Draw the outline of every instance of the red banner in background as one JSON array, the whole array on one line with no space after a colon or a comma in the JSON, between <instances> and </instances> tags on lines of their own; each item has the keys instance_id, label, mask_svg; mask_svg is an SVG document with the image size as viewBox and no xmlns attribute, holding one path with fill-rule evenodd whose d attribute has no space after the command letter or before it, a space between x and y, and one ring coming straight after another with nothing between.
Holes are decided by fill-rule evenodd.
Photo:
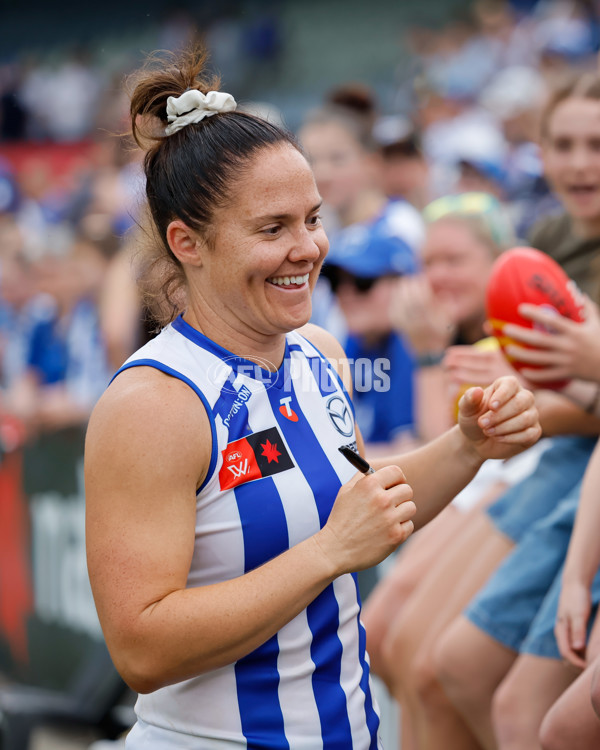
<instances>
[{"instance_id":1,"label":"red banner in background","mask_svg":"<svg viewBox=\"0 0 600 750\"><path fill-rule=\"evenodd\" d=\"M45 168L52 182L62 184L68 183L73 176L89 168L90 163L94 160L97 144L91 141L81 141L69 143L33 142L20 142L0 144L0 158L6 160L12 167L17 176L36 168Z\"/></svg>"},{"instance_id":2,"label":"red banner in background","mask_svg":"<svg viewBox=\"0 0 600 750\"><path fill-rule=\"evenodd\" d=\"M28 662L29 658L27 642L27 620L33 608L33 597L30 564L30 550L28 512L22 490L22 455L19 450L5 455L0 465L0 632L4 637L16 662Z\"/></svg>"}]
</instances>

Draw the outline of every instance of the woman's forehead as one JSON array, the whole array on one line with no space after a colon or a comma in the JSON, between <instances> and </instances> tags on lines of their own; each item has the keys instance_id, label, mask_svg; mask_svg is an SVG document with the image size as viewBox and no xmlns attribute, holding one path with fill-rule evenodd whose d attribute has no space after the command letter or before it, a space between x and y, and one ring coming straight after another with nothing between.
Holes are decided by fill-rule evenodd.
<instances>
[{"instance_id":1,"label":"woman's forehead","mask_svg":"<svg viewBox=\"0 0 600 750\"><path fill-rule=\"evenodd\" d=\"M286 145L264 148L257 152L233 184L231 194L232 202L238 210L247 210L253 213L262 208L267 212L286 212L290 203L318 202L320 199L311 169L303 155L291 145Z\"/></svg>"}]
</instances>

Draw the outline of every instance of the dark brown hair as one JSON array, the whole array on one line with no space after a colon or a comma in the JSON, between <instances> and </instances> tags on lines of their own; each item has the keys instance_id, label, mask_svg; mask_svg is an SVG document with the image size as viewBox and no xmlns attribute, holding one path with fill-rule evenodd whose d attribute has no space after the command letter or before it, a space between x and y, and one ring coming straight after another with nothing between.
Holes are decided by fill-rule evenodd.
<instances>
[{"instance_id":1,"label":"dark brown hair","mask_svg":"<svg viewBox=\"0 0 600 750\"><path fill-rule=\"evenodd\" d=\"M358 83L346 83L329 91L326 97L326 103L334 107L339 107L352 113L363 121L363 127L367 130L371 130L375 122L377 114L377 104L375 94L369 87L364 84Z\"/></svg>"},{"instance_id":2,"label":"dark brown hair","mask_svg":"<svg viewBox=\"0 0 600 750\"><path fill-rule=\"evenodd\" d=\"M577 76L571 76L558 85L551 95L542 113L541 120L541 135L542 139L548 136L548 125L553 113L560 103L568 99L574 98L600 101L600 75L595 72L588 72Z\"/></svg>"},{"instance_id":3,"label":"dark brown hair","mask_svg":"<svg viewBox=\"0 0 600 750\"><path fill-rule=\"evenodd\" d=\"M144 67L130 78L132 134L138 145L145 150L144 166L149 213L155 231L152 239L153 253L147 251L142 286L150 297L150 301L160 324L169 323L181 310L181 292L186 283L183 268L168 246L166 231L170 222L178 218L210 241L214 210L227 204L233 183L259 149L287 143L299 149L294 136L280 127L254 115L238 111L216 114L197 123L188 125L168 137L163 133L167 122L167 101L170 96L177 97L192 88L204 93L219 89L219 79L206 73L206 49L195 47L177 56L167 53L155 53L149 57Z\"/></svg>"}]
</instances>

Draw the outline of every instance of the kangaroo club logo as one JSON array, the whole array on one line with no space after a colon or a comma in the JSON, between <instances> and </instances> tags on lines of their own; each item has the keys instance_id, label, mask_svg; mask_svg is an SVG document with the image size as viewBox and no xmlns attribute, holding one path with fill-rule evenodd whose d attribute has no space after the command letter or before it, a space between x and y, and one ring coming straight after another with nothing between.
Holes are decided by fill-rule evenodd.
<instances>
[{"instance_id":1,"label":"kangaroo club logo","mask_svg":"<svg viewBox=\"0 0 600 750\"><path fill-rule=\"evenodd\" d=\"M336 430L341 434L346 437L352 436L354 428L352 415L345 401L338 395L333 395L327 402L326 406L327 412L332 423Z\"/></svg>"},{"instance_id":2,"label":"kangaroo club logo","mask_svg":"<svg viewBox=\"0 0 600 750\"><path fill-rule=\"evenodd\" d=\"M222 451L223 463L219 473L219 482L221 491L231 489L239 485L293 468L294 464L277 428L273 427L259 432L253 433L228 444L226 448Z\"/></svg>"}]
</instances>

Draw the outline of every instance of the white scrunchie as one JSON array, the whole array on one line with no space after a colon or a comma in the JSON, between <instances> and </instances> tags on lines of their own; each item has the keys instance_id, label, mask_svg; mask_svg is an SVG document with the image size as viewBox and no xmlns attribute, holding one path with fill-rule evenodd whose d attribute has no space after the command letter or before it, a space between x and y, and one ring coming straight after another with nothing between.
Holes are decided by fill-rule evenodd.
<instances>
[{"instance_id":1,"label":"white scrunchie","mask_svg":"<svg viewBox=\"0 0 600 750\"><path fill-rule=\"evenodd\" d=\"M198 122L205 118L221 112L230 112L235 110L237 105L235 99L229 94L222 92L210 91L205 95L194 88L185 92L179 97L169 97L167 101L167 118L169 122L165 129L165 134L170 135L190 124Z\"/></svg>"}]
</instances>

